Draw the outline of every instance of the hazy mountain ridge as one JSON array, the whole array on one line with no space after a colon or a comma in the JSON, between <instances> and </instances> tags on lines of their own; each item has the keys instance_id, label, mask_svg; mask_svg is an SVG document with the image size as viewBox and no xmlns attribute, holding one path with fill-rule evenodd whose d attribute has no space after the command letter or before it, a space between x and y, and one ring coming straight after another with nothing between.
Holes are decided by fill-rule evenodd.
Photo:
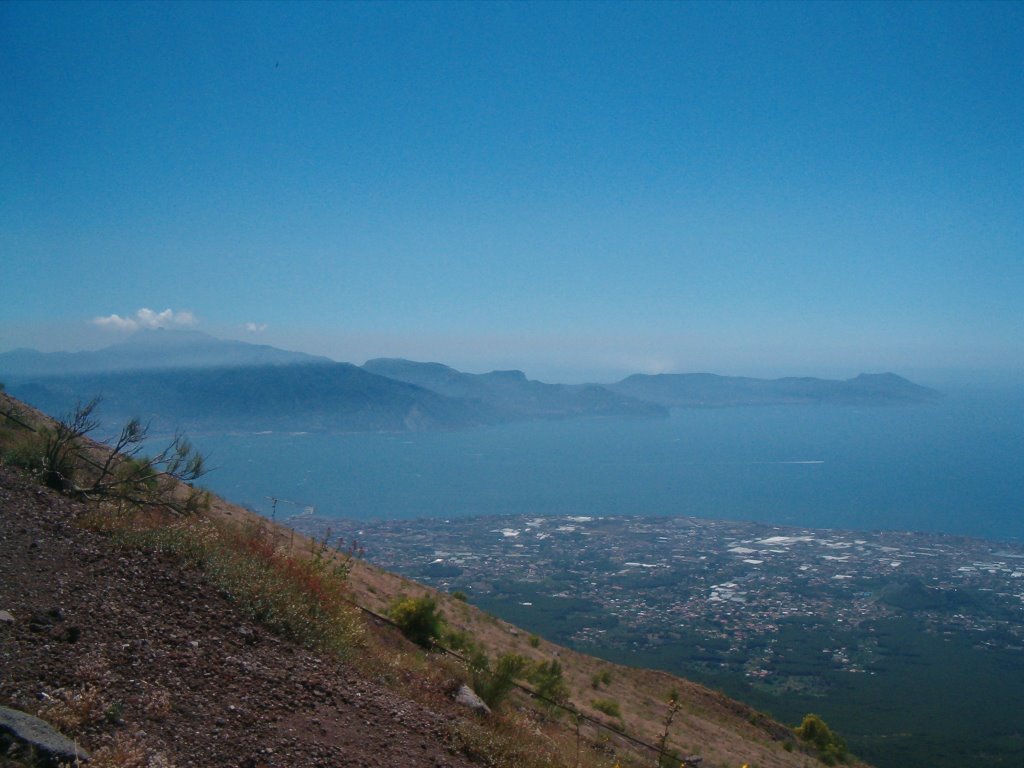
<instances>
[{"instance_id":1,"label":"hazy mountain ridge","mask_svg":"<svg viewBox=\"0 0 1024 768\"><path fill-rule=\"evenodd\" d=\"M276 366L152 370L43 378L10 386L11 393L50 414L67 412L77 400L98 394L103 397L99 410L105 421L117 422L136 415L159 430L416 431L424 429L465 427L497 421L495 414L484 404L447 398L416 386L375 375L347 363L311 363Z\"/></svg>"},{"instance_id":2,"label":"hazy mountain ridge","mask_svg":"<svg viewBox=\"0 0 1024 768\"><path fill-rule=\"evenodd\" d=\"M579 416L626 416L663 417L668 413L663 406L613 392L603 386L595 384L575 385L551 384L528 379L522 371L513 370L474 374L462 372L440 363L425 363L393 358L380 358L367 361L362 368L373 373L420 386L450 397L468 398L482 401L512 416L522 418L565 418Z\"/></svg>"},{"instance_id":3,"label":"hazy mountain ridge","mask_svg":"<svg viewBox=\"0 0 1024 768\"><path fill-rule=\"evenodd\" d=\"M0 354L0 373L10 379L119 371L176 368L197 368L291 364L295 363L332 362L329 358L234 340L223 340L198 331L143 329L122 342L94 351L44 353L32 349L22 348Z\"/></svg>"},{"instance_id":4,"label":"hazy mountain ridge","mask_svg":"<svg viewBox=\"0 0 1024 768\"><path fill-rule=\"evenodd\" d=\"M219 339L200 332L156 329L140 331L123 342L96 351L72 353L41 353L29 349L0 354L0 373L12 393L53 416L68 412L77 401L102 396L99 412L105 421L113 423L137 416L157 430L411 431L468 427L500 420L493 410L478 402L458 401L416 386L368 373L351 364L268 346Z\"/></svg>"},{"instance_id":5,"label":"hazy mountain ridge","mask_svg":"<svg viewBox=\"0 0 1024 768\"><path fill-rule=\"evenodd\" d=\"M637 374L614 384L552 384L529 379L519 370L465 373L440 363L381 358L367 361L362 367L264 345L221 340L199 331L142 330L123 342L96 351L44 353L23 349L0 354L0 376L12 393L51 414L65 414L79 400L102 396L101 414L111 422L139 416L160 430L410 431L457 428L535 419L667 417L669 407L802 404L887 405L926 402L939 394L893 374L862 375L844 382L804 377L769 380L701 374Z\"/></svg>"}]
</instances>

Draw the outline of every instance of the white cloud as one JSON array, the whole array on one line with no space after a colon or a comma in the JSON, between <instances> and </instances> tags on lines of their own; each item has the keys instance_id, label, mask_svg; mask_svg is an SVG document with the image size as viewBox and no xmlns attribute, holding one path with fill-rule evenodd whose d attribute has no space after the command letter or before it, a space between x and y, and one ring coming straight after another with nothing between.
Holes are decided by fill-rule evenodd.
<instances>
[{"instance_id":1,"label":"white cloud","mask_svg":"<svg viewBox=\"0 0 1024 768\"><path fill-rule=\"evenodd\" d=\"M135 330L138 326L137 322L129 318L124 318L115 313L105 317L97 317L92 320L93 324L105 328L122 331L128 331Z\"/></svg>"},{"instance_id":2,"label":"white cloud","mask_svg":"<svg viewBox=\"0 0 1024 768\"><path fill-rule=\"evenodd\" d=\"M265 323L259 324L252 322L246 322L243 326L244 330L250 333L260 333L266 330L267 324Z\"/></svg>"},{"instance_id":3,"label":"white cloud","mask_svg":"<svg viewBox=\"0 0 1024 768\"><path fill-rule=\"evenodd\" d=\"M148 308L140 308L133 317L123 317L115 313L108 316L93 318L92 323L100 327L118 331L129 332L144 328L190 327L196 325L198 321L192 312L185 310L176 312L168 308L158 313Z\"/></svg>"}]
</instances>

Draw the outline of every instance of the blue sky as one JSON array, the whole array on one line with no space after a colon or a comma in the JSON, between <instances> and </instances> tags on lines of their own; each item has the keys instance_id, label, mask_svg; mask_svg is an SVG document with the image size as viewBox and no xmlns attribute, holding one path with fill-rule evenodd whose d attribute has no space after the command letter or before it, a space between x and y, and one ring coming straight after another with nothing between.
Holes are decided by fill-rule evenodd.
<instances>
[{"instance_id":1,"label":"blue sky","mask_svg":"<svg viewBox=\"0 0 1024 768\"><path fill-rule=\"evenodd\" d=\"M378 355L440 360L467 370L517 367L546 380L608 379L631 371L709 371L756 375L847 375L884 369L925 377L1024 374L1024 3L758 3L68 4L0 3L0 226L0 348L92 349L122 339L131 326L161 324L314 352L357 363Z\"/></svg>"}]
</instances>

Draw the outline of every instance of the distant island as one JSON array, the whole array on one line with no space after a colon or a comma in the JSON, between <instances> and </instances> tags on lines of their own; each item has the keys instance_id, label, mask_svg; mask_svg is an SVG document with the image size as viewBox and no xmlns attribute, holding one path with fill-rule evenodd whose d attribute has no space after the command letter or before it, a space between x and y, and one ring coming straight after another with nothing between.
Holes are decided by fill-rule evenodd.
<instances>
[{"instance_id":1,"label":"distant island","mask_svg":"<svg viewBox=\"0 0 1024 768\"><path fill-rule=\"evenodd\" d=\"M636 374L616 383L568 385L530 380L518 369L473 375L439 363L380 358L359 366L269 346L222 340L199 331L141 330L126 341L97 351L46 353L24 348L0 354L0 377L11 393L52 415L64 414L79 401L101 396L100 415L111 424L137 415L158 430L413 431L462 428L527 420L597 418L665 418L671 408L773 405L907 405L934 401L940 394L891 373L865 374L843 381L808 378L758 379L707 374Z\"/></svg>"}]
</instances>

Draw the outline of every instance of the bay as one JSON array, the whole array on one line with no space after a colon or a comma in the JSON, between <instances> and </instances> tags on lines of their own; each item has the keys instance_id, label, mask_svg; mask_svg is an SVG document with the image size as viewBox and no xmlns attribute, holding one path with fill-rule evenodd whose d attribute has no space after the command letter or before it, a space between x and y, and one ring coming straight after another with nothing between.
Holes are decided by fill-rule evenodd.
<instances>
[{"instance_id":1,"label":"bay","mask_svg":"<svg viewBox=\"0 0 1024 768\"><path fill-rule=\"evenodd\" d=\"M214 468L204 485L232 500L278 518L313 512L327 518L372 519L443 518L472 515L684 515L782 525L871 530L911 530L1017 540L1024 539L1024 397L1019 391L951 392L939 403L902 407L793 406L675 410L669 419L532 422L451 432L368 434L241 434L192 436Z\"/></svg>"}]
</instances>

